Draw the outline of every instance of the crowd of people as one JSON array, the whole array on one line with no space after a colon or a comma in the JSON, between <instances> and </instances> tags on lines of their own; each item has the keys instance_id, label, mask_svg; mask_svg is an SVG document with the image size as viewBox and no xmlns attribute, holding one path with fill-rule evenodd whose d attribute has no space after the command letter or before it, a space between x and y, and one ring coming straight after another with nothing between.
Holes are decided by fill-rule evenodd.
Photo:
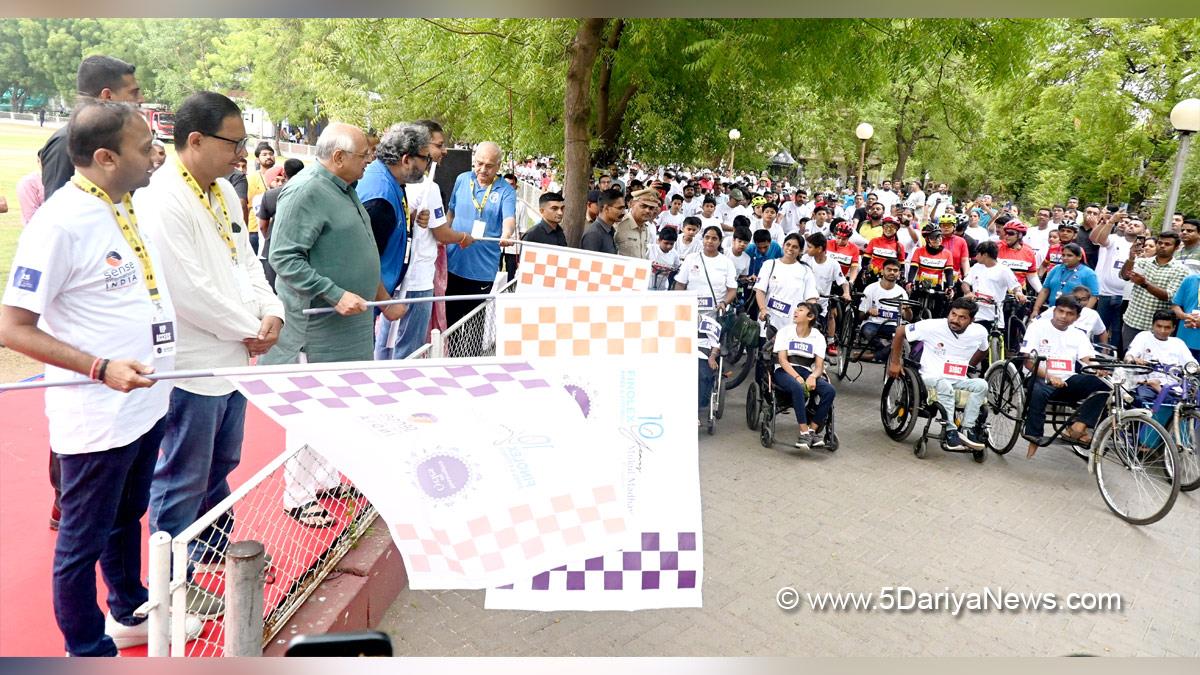
<instances>
[{"instance_id":1,"label":"crowd of people","mask_svg":"<svg viewBox=\"0 0 1200 675\"><path fill-rule=\"evenodd\" d=\"M276 364L402 359L426 343L431 328L455 324L482 300L448 300L442 309L429 298L487 295L500 272L516 273L518 244L566 246L563 196L551 170L530 162L501 177L502 150L492 141L474 145L471 169L458 175L445 203L433 178L446 151L444 129L432 119L393 125L376 138L352 124L330 123L316 140L315 161L282 160L269 142L258 143L248 158L249 140L238 105L218 92L195 92L175 112L174 157L155 140L136 107L142 100L135 67L111 56L91 56L77 70L78 101L67 125L55 132L38 154L40 168L17 188L25 225L1 302L0 342L46 364L46 381L103 384L46 389L53 526L58 531L52 576L55 615L70 656L108 656L147 639L147 625L133 613L148 599L141 579L141 518L148 510L151 529L177 535L230 494L228 475L240 462L247 402L228 379L211 377L156 382L152 373ZM1010 293L1031 317L1022 348L1049 354L1034 402L1080 399L1099 385L1074 369L1094 356L1093 339L1114 345L1121 355L1140 360L1195 359L1200 352L1200 222L1177 213L1173 229L1156 236L1124 209L1069 201L1039 209L1027 225L1011 202L997 208L988 194L960 204L942 184L894 189L890 180L866 191L808 189L762 176L671 170L648 173L636 164L597 170L589 195L581 249L650 260L654 289L696 294L703 317L743 305L762 325L776 359L774 381L797 401L798 447L819 446L816 432L828 419L837 393L825 376L826 358L836 358L837 305L857 300L873 350L855 357L887 364L894 376L903 342L924 342L921 376L947 407L960 388L970 393L963 444L981 443L970 428L987 388L966 373L982 356L990 326L1003 323L1004 299ZM283 510L303 526L322 529L337 521L321 502L356 495L321 458L305 450L288 463ZM933 317L906 326L888 299L907 298L920 287L938 294ZM222 615L222 599L193 585L188 589L189 637L200 633L200 619ZM209 546L188 561L189 569L221 567L229 514L203 535ZM700 340L700 407L718 376L719 338ZM538 221L527 228L516 197L520 179L539 186ZM1082 411L1071 438L1082 443L1099 410ZM96 562L109 588L107 616L96 605ZM1039 417L1031 411L1025 433L1040 438ZM403 299L373 312L367 302ZM819 401L810 418L805 398Z\"/></svg>"}]
</instances>

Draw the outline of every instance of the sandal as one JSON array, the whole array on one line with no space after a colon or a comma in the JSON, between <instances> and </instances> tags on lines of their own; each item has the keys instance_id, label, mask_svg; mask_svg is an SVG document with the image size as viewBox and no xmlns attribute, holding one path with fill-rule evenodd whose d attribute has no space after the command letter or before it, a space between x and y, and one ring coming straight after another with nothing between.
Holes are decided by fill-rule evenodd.
<instances>
[{"instance_id":1,"label":"sandal","mask_svg":"<svg viewBox=\"0 0 1200 675\"><path fill-rule=\"evenodd\" d=\"M1063 431L1059 436L1069 444L1085 447L1090 447L1093 440L1093 436L1085 430L1078 436L1071 434L1069 429Z\"/></svg>"},{"instance_id":2,"label":"sandal","mask_svg":"<svg viewBox=\"0 0 1200 675\"><path fill-rule=\"evenodd\" d=\"M301 524L307 527L317 529L329 527L336 523L337 519L326 509L315 501L302 506L284 510L286 514Z\"/></svg>"}]
</instances>

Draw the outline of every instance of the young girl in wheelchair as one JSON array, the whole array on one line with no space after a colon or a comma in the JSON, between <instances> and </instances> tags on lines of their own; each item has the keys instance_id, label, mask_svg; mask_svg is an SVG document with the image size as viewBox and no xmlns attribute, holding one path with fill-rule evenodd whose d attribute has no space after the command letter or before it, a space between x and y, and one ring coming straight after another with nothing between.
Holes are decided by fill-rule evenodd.
<instances>
[{"instance_id":1,"label":"young girl in wheelchair","mask_svg":"<svg viewBox=\"0 0 1200 675\"><path fill-rule=\"evenodd\" d=\"M816 323L820 307L814 303L798 304L793 313L793 323L780 329L775 336L774 349L777 361L772 380L778 388L790 395L799 427L799 435L794 447L804 450L823 446L823 438L815 432L829 420L836 392L824 376L824 356L826 352L826 341ZM810 419L807 404L814 396L817 402Z\"/></svg>"}]
</instances>

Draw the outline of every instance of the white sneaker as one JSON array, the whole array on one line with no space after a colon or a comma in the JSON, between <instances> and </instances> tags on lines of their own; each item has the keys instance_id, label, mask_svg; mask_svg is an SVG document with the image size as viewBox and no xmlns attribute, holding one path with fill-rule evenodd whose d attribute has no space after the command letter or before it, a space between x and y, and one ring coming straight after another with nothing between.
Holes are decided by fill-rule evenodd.
<instances>
[{"instance_id":1,"label":"white sneaker","mask_svg":"<svg viewBox=\"0 0 1200 675\"><path fill-rule=\"evenodd\" d=\"M149 624L148 620L133 626L127 626L118 622L108 612L105 619L105 632L114 642L119 650L148 643L148 634ZM203 630L203 621L188 613L185 624L188 641L196 639Z\"/></svg>"}]
</instances>

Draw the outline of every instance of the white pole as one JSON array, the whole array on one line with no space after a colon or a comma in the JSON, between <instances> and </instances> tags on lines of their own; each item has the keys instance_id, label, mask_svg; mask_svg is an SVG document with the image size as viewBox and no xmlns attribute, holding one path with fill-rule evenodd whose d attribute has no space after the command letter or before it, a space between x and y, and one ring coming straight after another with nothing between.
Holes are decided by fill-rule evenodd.
<instances>
[{"instance_id":1,"label":"white pole","mask_svg":"<svg viewBox=\"0 0 1200 675\"><path fill-rule=\"evenodd\" d=\"M445 357L445 340L442 331L434 328L431 332L431 349L430 354L432 358L439 359Z\"/></svg>"},{"instance_id":2,"label":"white pole","mask_svg":"<svg viewBox=\"0 0 1200 675\"><path fill-rule=\"evenodd\" d=\"M148 575L149 605L148 628L149 632L148 643L148 657L169 657L170 637L170 616L171 538L168 532L160 531L150 536L149 543L149 566Z\"/></svg>"},{"instance_id":3,"label":"white pole","mask_svg":"<svg viewBox=\"0 0 1200 675\"><path fill-rule=\"evenodd\" d=\"M1162 232L1170 232L1172 228L1172 219L1177 203L1182 178L1184 171L1192 137L1195 133L1187 132L1181 132L1181 139L1175 163L1172 181L1164 214Z\"/></svg>"},{"instance_id":4,"label":"white pole","mask_svg":"<svg viewBox=\"0 0 1200 675\"><path fill-rule=\"evenodd\" d=\"M187 568L189 559L188 546L188 540L177 537L172 542L172 566L173 570L170 587L171 598L170 615L171 657L186 657L186 644L188 639L186 623L187 611Z\"/></svg>"}]
</instances>

